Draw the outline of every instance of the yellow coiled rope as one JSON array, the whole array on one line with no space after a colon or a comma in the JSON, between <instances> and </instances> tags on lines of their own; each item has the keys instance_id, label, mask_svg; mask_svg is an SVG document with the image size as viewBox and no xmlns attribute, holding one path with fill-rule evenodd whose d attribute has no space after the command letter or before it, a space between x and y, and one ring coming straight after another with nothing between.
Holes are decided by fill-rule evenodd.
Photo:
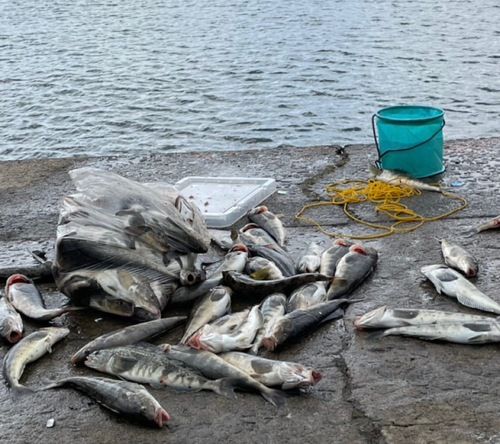
<instances>
[{"instance_id":1,"label":"yellow coiled rope","mask_svg":"<svg viewBox=\"0 0 500 444\"><path fill-rule=\"evenodd\" d=\"M467 200L452 193L441 191L441 194L463 202L459 207L436 216L426 217L419 215L407 206L401 203L399 199L422 195L421 191L406 184L393 184L370 179L368 180L341 180L327 186L325 190L326 194L332 200L308 204L303 207L296 215L296 219L310 223L318 227L321 232L332 237L344 237L352 239L372 239L390 235L395 232L409 232L419 227L425 222L434 221L448 216L467 207ZM317 221L301 216L304 212L311 208L325 205L342 205L345 214L355 221L373 228L382 230L384 232L372 235L358 236L327 232ZM387 215L397 221L389 225L378 224L361 220L348 211L348 205L367 201L376 204L376 210ZM403 224L412 224L402 228ZM350 184L349 188L344 186Z\"/></svg>"}]
</instances>

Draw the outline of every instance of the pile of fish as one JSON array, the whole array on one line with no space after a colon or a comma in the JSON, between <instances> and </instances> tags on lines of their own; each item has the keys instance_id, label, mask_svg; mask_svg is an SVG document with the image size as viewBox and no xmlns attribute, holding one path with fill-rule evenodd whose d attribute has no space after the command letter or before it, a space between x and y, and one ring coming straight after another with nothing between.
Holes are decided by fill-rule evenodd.
<instances>
[{"instance_id":1,"label":"pile of fish","mask_svg":"<svg viewBox=\"0 0 500 444\"><path fill-rule=\"evenodd\" d=\"M7 282L5 297L0 299L0 334L13 345L3 360L3 377L15 395L69 386L82 391L110 409L136 421L160 427L170 419L168 413L141 384L149 384L152 388L179 391L209 390L231 399L235 397L235 390L255 392L279 408L287 397L296 395L299 389L317 384L323 378L319 370L294 362L280 361L257 355L263 350L271 352L289 341L302 337L326 322L343 316L345 307L357 300L350 296L375 267L379 256L374 248L337 239L325 251L312 242L300 258L294 259L286 249L286 231L278 217L262 206L251 209L247 215L250 222L237 232L208 232L199 211L167 185L143 185L100 170L86 168L70 172L79 194L64 197L61 207L53 272L57 287L78 306L47 310L33 282L21 275L11 276ZM19 383L25 366L42 356L70 332L67 328L45 327L21 339L23 334L22 320L16 308L25 316L44 321L84 306L135 319L140 323L98 337L74 353L70 361L126 380L77 376L70 376L34 390ZM201 268L197 256L207 250L211 240L227 251L221 261L208 271ZM163 343L155 346L150 340L182 325L185 329L178 344ZM171 303L189 306L189 317L162 317ZM237 312L234 307L243 304L247 306Z\"/></svg>"},{"instance_id":2,"label":"pile of fish","mask_svg":"<svg viewBox=\"0 0 500 444\"><path fill-rule=\"evenodd\" d=\"M480 344L500 341L500 324L497 318L486 316L455 312L450 312L435 310L391 308L383 306L354 319L354 326L359 329L385 329L370 336L371 339L392 335L400 335L411 336L429 340L439 340L464 344ZM477 275L479 268L477 259L458 244L442 239L441 247L445 263L425 266L420 270L434 285L438 293L454 298L462 305L490 313L500 314L500 304L482 292L464 276L473 277Z\"/></svg>"}]
</instances>

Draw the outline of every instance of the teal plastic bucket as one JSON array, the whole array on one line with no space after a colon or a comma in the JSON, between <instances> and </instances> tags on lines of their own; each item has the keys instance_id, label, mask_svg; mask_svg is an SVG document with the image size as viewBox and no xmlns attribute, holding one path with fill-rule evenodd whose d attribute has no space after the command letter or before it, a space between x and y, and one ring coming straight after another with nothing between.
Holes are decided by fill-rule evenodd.
<instances>
[{"instance_id":1,"label":"teal plastic bucket","mask_svg":"<svg viewBox=\"0 0 500 444\"><path fill-rule=\"evenodd\" d=\"M443 109L425 106L403 105L384 108L376 112L372 118L373 133L379 157L377 164L378 168L401 170L406 172L415 178L423 178L444 172L443 159L443 128L445 124Z\"/></svg>"}]
</instances>

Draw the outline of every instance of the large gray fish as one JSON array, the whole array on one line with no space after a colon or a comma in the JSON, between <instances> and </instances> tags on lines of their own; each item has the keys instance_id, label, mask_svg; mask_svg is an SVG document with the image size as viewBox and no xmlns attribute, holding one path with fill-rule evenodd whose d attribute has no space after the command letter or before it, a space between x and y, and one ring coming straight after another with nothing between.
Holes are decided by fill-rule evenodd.
<instances>
[{"instance_id":1,"label":"large gray fish","mask_svg":"<svg viewBox=\"0 0 500 444\"><path fill-rule=\"evenodd\" d=\"M217 355L208 351L194 349L190 347L179 345L162 344L157 347L163 350L169 358L183 363L197 370L206 377L211 379L230 378L239 381L237 388L241 390L260 393L265 399L276 407L282 407L287 394L278 390L270 388L255 380L243 371L225 361Z\"/></svg>"},{"instance_id":2,"label":"large gray fish","mask_svg":"<svg viewBox=\"0 0 500 444\"><path fill-rule=\"evenodd\" d=\"M138 422L145 425L163 427L164 423L170 420L170 416L157 401L142 385L126 381L120 381L107 378L75 376L59 380L54 383L36 390L39 391L66 386L71 386L86 394L103 406L134 422Z\"/></svg>"},{"instance_id":3,"label":"large gray fish","mask_svg":"<svg viewBox=\"0 0 500 444\"><path fill-rule=\"evenodd\" d=\"M443 293L448 296L456 298L458 302L466 306L493 313L500 314L500 304L495 301L479 290L461 274L445 265L437 264L422 267L421 272L425 276L434 284L439 294Z\"/></svg>"},{"instance_id":4,"label":"large gray fish","mask_svg":"<svg viewBox=\"0 0 500 444\"><path fill-rule=\"evenodd\" d=\"M286 298L285 294L276 293L268 296L262 303L260 309L263 316L263 322L256 335L252 346L248 352L256 355L262 346L262 339L269 333L267 332L272 330L275 321L285 314Z\"/></svg>"},{"instance_id":5,"label":"large gray fish","mask_svg":"<svg viewBox=\"0 0 500 444\"><path fill-rule=\"evenodd\" d=\"M327 295L325 287L322 282L317 282L303 285L294 290L290 295L287 301L286 308L286 314L296 310L307 308L319 303L326 302L327 300Z\"/></svg>"},{"instance_id":6,"label":"large gray fish","mask_svg":"<svg viewBox=\"0 0 500 444\"><path fill-rule=\"evenodd\" d=\"M368 339L375 339L391 335L398 335L411 336L427 340L439 340L463 344L480 344L496 342L500 342L500 324L494 319L484 320L466 322L459 322L440 324L430 324L413 326L390 328L378 333L371 335Z\"/></svg>"},{"instance_id":7,"label":"large gray fish","mask_svg":"<svg viewBox=\"0 0 500 444\"><path fill-rule=\"evenodd\" d=\"M98 350L88 355L85 361L85 365L99 371L118 376L134 382L150 384L154 389L164 389L176 391L185 391L196 392L202 390L211 390L230 399L234 398L235 381L227 379L210 380L187 368L165 358L157 347L147 343L139 343L134 345L122 346L109 349Z\"/></svg>"},{"instance_id":8,"label":"large gray fish","mask_svg":"<svg viewBox=\"0 0 500 444\"><path fill-rule=\"evenodd\" d=\"M251 209L247 212L247 216L250 221L258 225L273 237L280 246L284 247L286 239L286 230L283 225L281 221L276 215L269 211L266 206L259 206Z\"/></svg>"},{"instance_id":9,"label":"large gray fish","mask_svg":"<svg viewBox=\"0 0 500 444\"><path fill-rule=\"evenodd\" d=\"M247 274L254 279L261 280L267 280L280 279L284 277L281 271L274 262L262 257L255 256L249 259L246 265L245 270L246 274Z\"/></svg>"},{"instance_id":10,"label":"large gray fish","mask_svg":"<svg viewBox=\"0 0 500 444\"><path fill-rule=\"evenodd\" d=\"M483 231L499 228L500 226L500 216L497 217L477 226L477 227L473 228L462 233L464 237L469 237Z\"/></svg>"},{"instance_id":11,"label":"large gray fish","mask_svg":"<svg viewBox=\"0 0 500 444\"><path fill-rule=\"evenodd\" d=\"M183 324L187 320L186 316L178 316L172 317L164 318L130 326L107 333L95 339L87 344L74 354L70 361L73 364L79 364L83 363L86 357L91 353L98 350L133 344L138 342L147 340L159 335L167 332Z\"/></svg>"},{"instance_id":12,"label":"large gray fish","mask_svg":"<svg viewBox=\"0 0 500 444\"><path fill-rule=\"evenodd\" d=\"M19 314L8 300L4 296L0 295L0 334L4 339L13 344L19 342L22 338L24 328L21 316Z\"/></svg>"},{"instance_id":13,"label":"large gray fish","mask_svg":"<svg viewBox=\"0 0 500 444\"><path fill-rule=\"evenodd\" d=\"M343 316L342 306L354 302L346 299L337 299L323 303L317 304L307 309L297 310L287 314L276 321L272 330L267 336L262 339L262 343L265 348L272 351L278 346L290 340L303 335L318 327L321 323L338 318Z\"/></svg>"},{"instance_id":14,"label":"large gray fish","mask_svg":"<svg viewBox=\"0 0 500 444\"><path fill-rule=\"evenodd\" d=\"M211 332L200 331L194 334L187 343L190 347L202 350L207 350L216 353L235 350L244 350L251 347L257 333L263 322L263 316L258 306L254 306L250 311L245 321L234 331L228 334L223 334Z\"/></svg>"},{"instance_id":15,"label":"large gray fish","mask_svg":"<svg viewBox=\"0 0 500 444\"><path fill-rule=\"evenodd\" d=\"M47 352L51 352L54 344L68 335L70 331L66 328L47 327L34 332L24 338L12 347L5 356L3 362L3 377L9 385L14 393L30 393L34 391L23 385L21 385L19 381L24 371L26 365L38 359Z\"/></svg>"},{"instance_id":16,"label":"large gray fish","mask_svg":"<svg viewBox=\"0 0 500 444\"><path fill-rule=\"evenodd\" d=\"M209 275L208 275L206 280L198 284L190 286L180 286L174 293L171 300L171 304L184 304L192 302L205 294L214 287L222 283L224 271L230 270L234 270L242 272L245 268L248 257L248 250L246 246L242 244L235 244L225 256L223 263Z\"/></svg>"},{"instance_id":17,"label":"large gray fish","mask_svg":"<svg viewBox=\"0 0 500 444\"><path fill-rule=\"evenodd\" d=\"M245 295L257 298L261 300L265 297L273 293L281 293L288 294L296 288L302 285L318 281L332 281L331 277L326 276L316 273L310 273L295 275L290 277L286 277L282 279L261 281L255 280L244 274L233 271L224 272L224 284L233 289L234 294L239 297Z\"/></svg>"},{"instance_id":18,"label":"large gray fish","mask_svg":"<svg viewBox=\"0 0 500 444\"><path fill-rule=\"evenodd\" d=\"M476 315L466 313L450 312L437 310L417 309L411 309L403 308L391 309L386 306L382 306L361 316L355 317L353 321L354 326L359 329L369 329L403 327L415 325L454 323L460 322L465 323L492 319L491 317Z\"/></svg>"},{"instance_id":19,"label":"large gray fish","mask_svg":"<svg viewBox=\"0 0 500 444\"><path fill-rule=\"evenodd\" d=\"M220 357L230 364L234 365L256 380L269 387L279 386L281 389L286 390L316 385L322 378L321 374L318 370L304 366L300 364L292 362L274 360L250 355L246 353L238 352L227 352L220 354Z\"/></svg>"},{"instance_id":20,"label":"large gray fish","mask_svg":"<svg viewBox=\"0 0 500 444\"><path fill-rule=\"evenodd\" d=\"M297 273L313 273L318 271L320 267L321 263L321 257L324 250L323 248L319 246L316 242L312 241L308 246L302 255L297 263L297 267L296 269Z\"/></svg>"},{"instance_id":21,"label":"large gray fish","mask_svg":"<svg viewBox=\"0 0 500 444\"><path fill-rule=\"evenodd\" d=\"M388 183L394 185L407 185L415 189L438 192L440 193L444 190L439 187L431 185L415 179L411 178L408 173L400 172L392 170L386 169L378 169L374 164L369 164L369 172L373 175L375 180Z\"/></svg>"},{"instance_id":22,"label":"large gray fish","mask_svg":"<svg viewBox=\"0 0 500 444\"><path fill-rule=\"evenodd\" d=\"M290 256L290 255L275 244L268 244L264 245L256 244L248 245L248 249L251 255L265 258L274 263L279 269L285 277L294 276L296 273L294 260Z\"/></svg>"},{"instance_id":23,"label":"large gray fish","mask_svg":"<svg viewBox=\"0 0 500 444\"><path fill-rule=\"evenodd\" d=\"M477 259L470 253L460 246L445 239L441 239L441 245L442 251L445 262L446 265L463 272L466 276L471 277L476 276L479 268Z\"/></svg>"},{"instance_id":24,"label":"large gray fish","mask_svg":"<svg viewBox=\"0 0 500 444\"><path fill-rule=\"evenodd\" d=\"M41 296L33 281L25 276L16 274L9 277L6 284L6 298L18 312L32 319L43 321L50 320L67 312L84 309L82 307L72 307L53 309L47 309Z\"/></svg>"},{"instance_id":25,"label":"large gray fish","mask_svg":"<svg viewBox=\"0 0 500 444\"><path fill-rule=\"evenodd\" d=\"M334 278L327 291L327 298L330 300L347 295L360 285L372 272L378 260L378 253L373 247L365 247L359 244L354 244L349 248L349 252L338 261Z\"/></svg>"},{"instance_id":26,"label":"large gray fish","mask_svg":"<svg viewBox=\"0 0 500 444\"><path fill-rule=\"evenodd\" d=\"M180 341L181 344L186 343L194 333L198 331L202 326L215 320L230 312L231 310L231 297L232 291L229 287L221 286L216 286L199 299L191 311L190 314L185 331Z\"/></svg>"},{"instance_id":27,"label":"large gray fish","mask_svg":"<svg viewBox=\"0 0 500 444\"><path fill-rule=\"evenodd\" d=\"M336 239L333 243L331 247L327 248L321 255L321 263L320 267L319 272L324 275L334 277L336 270L338 261L349 252L349 248L354 244L343 239Z\"/></svg>"}]
</instances>

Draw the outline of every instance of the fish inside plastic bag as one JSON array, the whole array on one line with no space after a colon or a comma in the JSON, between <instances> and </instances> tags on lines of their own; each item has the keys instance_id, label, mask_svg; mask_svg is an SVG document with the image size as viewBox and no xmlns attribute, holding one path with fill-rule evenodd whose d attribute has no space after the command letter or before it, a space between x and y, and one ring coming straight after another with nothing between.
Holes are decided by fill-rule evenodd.
<instances>
[{"instance_id":1,"label":"fish inside plastic bag","mask_svg":"<svg viewBox=\"0 0 500 444\"><path fill-rule=\"evenodd\" d=\"M61 200L53 274L59 290L70 298L75 305L92 307L102 311L135 318L140 321L158 319L181 279L188 274L190 283L194 283L196 254L207 252L210 244L210 236L201 213L197 207L184 199L175 187L163 183L143 184L120 176L114 173L89 167L72 170L69 174L78 192Z\"/></svg>"}]
</instances>

